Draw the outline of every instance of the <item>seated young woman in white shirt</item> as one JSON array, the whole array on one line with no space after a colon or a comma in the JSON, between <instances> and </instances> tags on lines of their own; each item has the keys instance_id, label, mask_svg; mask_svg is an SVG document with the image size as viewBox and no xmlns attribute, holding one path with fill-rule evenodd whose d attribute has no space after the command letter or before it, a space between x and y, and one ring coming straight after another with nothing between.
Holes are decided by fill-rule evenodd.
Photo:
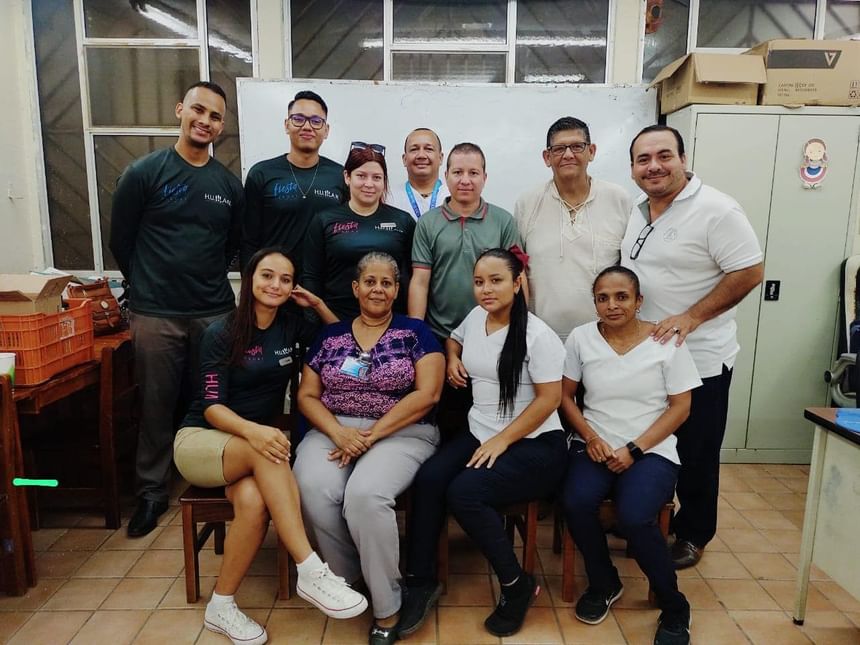
<instances>
[{"instance_id":1,"label":"seated young woman in white shirt","mask_svg":"<svg viewBox=\"0 0 860 645\"><path fill-rule=\"evenodd\" d=\"M673 434L688 416L692 389L702 384L687 345L655 342L651 335L655 325L636 317L643 299L635 272L617 265L599 272L592 289L599 320L575 328L567 340L561 411L576 433L562 496L568 528L583 557L589 581L588 588L576 604L576 618L591 625L601 622L624 589L611 561L606 538L598 520L599 505L606 497L615 500L619 531L627 538L628 546L656 594L661 611L654 645L689 644L690 605L678 589L676 575L665 541L655 521L661 507L673 498L679 463ZM580 382L585 388L583 410L577 406L575 397Z\"/></svg>"},{"instance_id":2,"label":"seated young woman in white shirt","mask_svg":"<svg viewBox=\"0 0 860 645\"><path fill-rule=\"evenodd\" d=\"M484 622L488 631L497 636L509 636L520 629L529 606L540 590L534 577L523 572L496 509L512 504L546 497L560 485L567 460L566 442L557 409L561 396L561 380L564 354L563 345L551 328L528 311L522 289L523 262L506 249L489 249L478 258L473 273L474 295L480 306L474 308L446 341L448 383L462 389L471 377L474 401L468 415L469 431L453 437L422 465L413 483L413 502L408 531L407 592L400 619L399 634L409 635L418 629L441 591L435 577L438 535L449 510L486 556L500 581L502 595L498 606Z\"/></svg>"}]
</instances>

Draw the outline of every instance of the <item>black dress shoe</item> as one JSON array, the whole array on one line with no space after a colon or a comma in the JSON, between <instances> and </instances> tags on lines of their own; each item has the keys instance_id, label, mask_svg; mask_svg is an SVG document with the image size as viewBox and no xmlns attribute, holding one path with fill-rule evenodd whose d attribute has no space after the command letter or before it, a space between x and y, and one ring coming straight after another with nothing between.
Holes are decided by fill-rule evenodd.
<instances>
[{"instance_id":1,"label":"black dress shoe","mask_svg":"<svg viewBox=\"0 0 860 645\"><path fill-rule=\"evenodd\" d=\"M369 645L391 645L398 640L398 635L396 626L384 628L379 625L374 620L369 633Z\"/></svg>"},{"instance_id":2,"label":"black dress shoe","mask_svg":"<svg viewBox=\"0 0 860 645\"><path fill-rule=\"evenodd\" d=\"M156 528L158 519L168 509L168 503L142 499L138 503L137 508L128 525L127 531L128 537L141 537L146 535Z\"/></svg>"},{"instance_id":3,"label":"black dress shoe","mask_svg":"<svg viewBox=\"0 0 860 645\"><path fill-rule=\"evenodd\" d=\"M685 569L696 565L701 559L704 550L687 540L677 539L670 549L670 555L674 565L675 569Z\"/></svg>"}]
</instances>

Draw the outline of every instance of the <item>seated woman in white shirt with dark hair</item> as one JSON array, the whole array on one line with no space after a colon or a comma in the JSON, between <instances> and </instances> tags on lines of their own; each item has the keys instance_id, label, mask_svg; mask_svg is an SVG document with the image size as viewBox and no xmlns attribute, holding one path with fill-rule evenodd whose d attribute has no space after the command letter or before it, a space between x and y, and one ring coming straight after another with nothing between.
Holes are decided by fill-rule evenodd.
<instances>
[{"instance_id":1,"label":"seated woman in white shirt with dark hair","mask_svg":"<svg viewBox=\"0 0 860 645\"><path fill-rule=\"evenodd\" d=\"M446 341L448 381L458 389L472 381L474 401L468 415L468 431L453 436L419 470L412 485L412 506L407 533L406 599L401 610L399 634L405 637L418 629L442 591L435 576L438 537L449 510L489 561L501 585L500 603L483 624L494 636L509 636L521 629L527 610L540 590L536 579L522 570L497 509L510 504L545 498L555 491L563 478L568 452L557 408L561 397L563 346L555 331L528 311L523 292L523 262L509 250L498 248L483 252L474 266L473 289L477 304Z\"/></svg>"},{"instance_id":2,"label":"seated woman in white shirt with dark hair","mask_svg":"<svg viewBox=\"0 0 860 645\"><path fill-rule=\"evenodd\" d=\"M588 588L576 604L576 618L591 625L601 622L624 589L611 561L606 539L598 519L598 508L605 498L615 500L619 530L628 539L628 548L647 577L662 611L654 645L689 643L690 605L678 588L676 575L665 540L655 522L661 507L673 498L679 465L674 433L689 414L691 390L702 384L687 345L662 344L650 338L654 325L636 317L643 299L635 272L615 265L599 273L592 288L599 320L575 328L565 343L566 353L561 411L576 433L562 496L568 528L583 557L589 581ZM583 410L576 405L575 397L580 382L585 388Z\"/></svg>"}]
</instances>

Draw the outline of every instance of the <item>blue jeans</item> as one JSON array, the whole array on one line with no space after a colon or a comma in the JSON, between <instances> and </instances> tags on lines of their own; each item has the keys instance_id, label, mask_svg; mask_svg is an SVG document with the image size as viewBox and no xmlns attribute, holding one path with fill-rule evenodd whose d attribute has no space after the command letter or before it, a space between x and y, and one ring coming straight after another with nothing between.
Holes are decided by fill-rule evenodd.
<instances>
[{"instance_id":1,"label":"blue jeans","mask_svg":"<svg viewBox=\"0 0 860 645\"><path fill-rule=\"evenodd\" d=\"M660 510L673 496L679 466L656 454L647 454L620 474L613 473L605 465L594 462L588 455L582 442L576 441L571 449L568 472L563 491L563 504L568 527L575 542L583 557L590 586L601 591L609 591L620 583L618 573L611 560L605 534L600 524L598 515L600 503L609 497L614 500L619 530L627 539L629 549L647 578L663 611L674 613L689 611L689 603L678 589L676 573L665 541L656 522Z\"/></svg>"},{"instance_id":2,"label":"blue jeans","mask_svg":"<svg viewBox=\"0 0 860 645\"><path fill-rule=\"evenodd\" d=\"M454 436L420 467L412 486L413 507L407 531L408 541L407 575L424 582L435 580L438 537L449 509L466 533L474 540L490 563L502 584L511 583L523 573L512 545L504 529L503 519L496 509L512 504L545 498L555 491L563 476L568 454L563 430L545 432L534 439L521 439L510 446L497 460L492 468L464 468L480 443L468 430Z\"/></svg>"}]
</instances>

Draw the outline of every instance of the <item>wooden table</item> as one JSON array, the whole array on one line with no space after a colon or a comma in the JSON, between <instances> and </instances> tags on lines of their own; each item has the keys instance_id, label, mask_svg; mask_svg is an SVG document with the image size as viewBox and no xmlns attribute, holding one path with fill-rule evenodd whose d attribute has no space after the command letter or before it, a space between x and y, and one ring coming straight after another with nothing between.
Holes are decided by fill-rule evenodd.
<instances>
[{"instance_id":1,"label":"wooden table","mask_svg":"<svg viewBox=\"0 0 860 645\"><path fill-rule=\"evenodd\" d=\"M7 593L11 595L21 595L37 581L31 532L29 508L25 489L11 485L13 477L26 477L18 419L19 415L39 415L44 408L86 388L100 384L100 449L102 453L102 467L112 471L113 481L109 481L111 472L103 472L106 494L106 524L119 526L119 502L115 490L112 495L106 491L111 486L116 489L116 474L112 456L114 386L116 367L113 354L120 353L129 357L125 366L130 374L131 346L129 333L125 331L107 336L97 337L95 343L95 360L71 368L38 385L12 387L8 377L0 377L0 472L3 476L0 482L0 578Z\"/></svg>"},{"instance_id":2,"label":"wooden table","mask_svg":"<svg viewBox=\"0 0 860 645\"><path fill-rule=\"evenodd\" d=\"M810 568L813 562L855 598L860 598L860 560L857 556L857 545L860 538L860 435L838 424L836 417L837 408L806 408L804 417L816 424L805 511L799 564L795 608L793 616L795 624L804 624Z\"/></svg>"}]
</instances>

